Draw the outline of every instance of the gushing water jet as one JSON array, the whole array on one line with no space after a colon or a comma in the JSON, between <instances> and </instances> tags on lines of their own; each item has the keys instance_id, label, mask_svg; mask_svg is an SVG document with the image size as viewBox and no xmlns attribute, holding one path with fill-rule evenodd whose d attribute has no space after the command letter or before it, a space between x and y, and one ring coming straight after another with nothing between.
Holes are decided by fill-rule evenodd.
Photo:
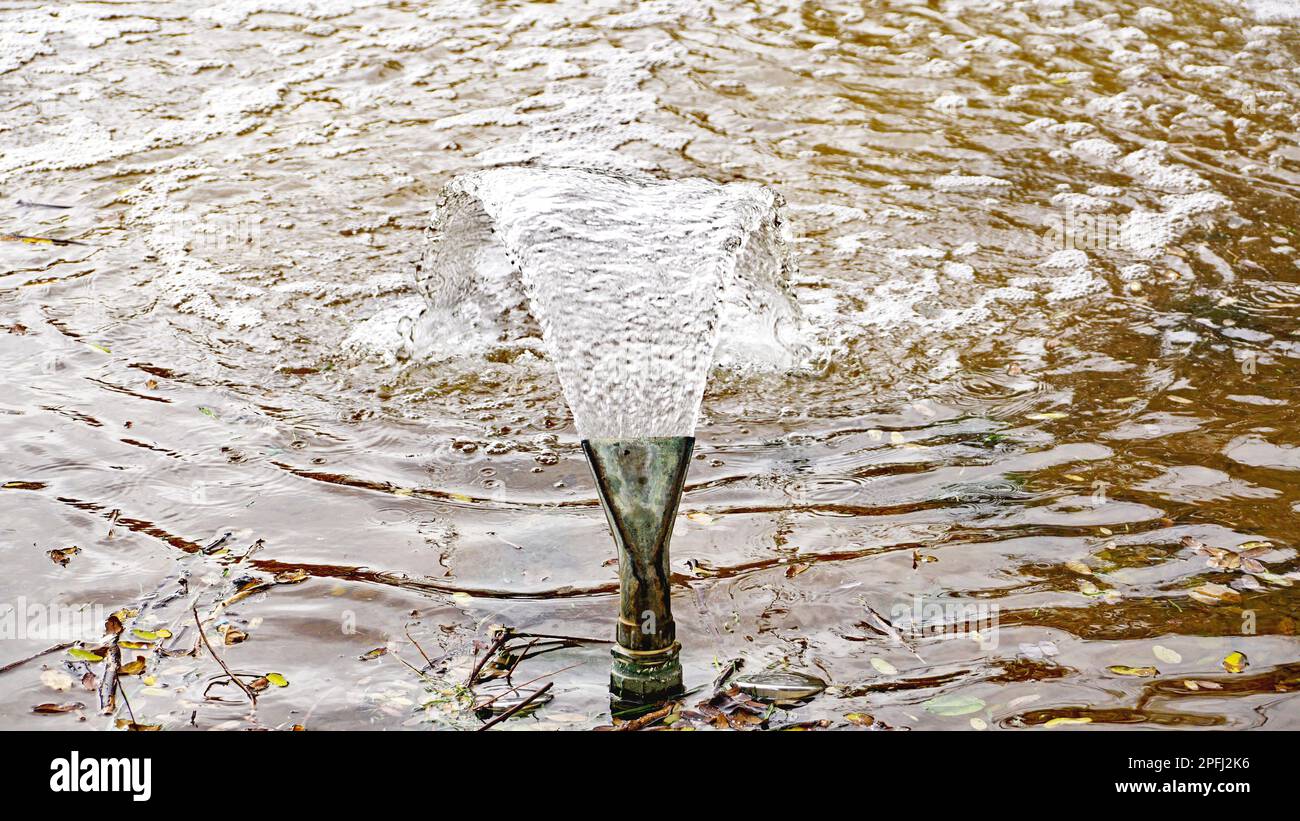
<instances>
[{"instance_id":1,"label":"gushing water jet","mask_svg":"<svg viewBox=\"0 0 1300 821\"><path fill-rule=\"evenodd\" d=\"M610 689L617 702L643 704L668 699L683 692L680 648L671 611L669 545L694 444L695 424L708 373L715 362L785 368L800 360L801 317L788 285L795 266L785 238L780 196L761 186L745 183L720 184L705 180L665 180L592 169L500 166L453 179L439 196L417 282L428 303L421 326L433 343L458 349L475 332L491 347L518 330L532 342L539 331L571 410L618 553L620 595Z\"/></svg>"}]
</instances>

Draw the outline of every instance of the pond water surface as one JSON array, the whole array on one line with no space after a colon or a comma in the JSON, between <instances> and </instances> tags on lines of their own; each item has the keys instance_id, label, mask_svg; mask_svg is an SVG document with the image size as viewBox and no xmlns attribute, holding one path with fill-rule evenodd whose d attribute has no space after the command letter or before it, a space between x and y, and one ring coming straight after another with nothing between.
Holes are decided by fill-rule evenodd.
<instances>
[{"instance_id":1,"label":"pond water surface","mask_svg":"<svg viewBox=\"0 0 1300 821\"><path fill-rule=\"evenodd\" d=\"M1133 727L1300 728L1296 525L1300 502L1297 198L1300 194L1300 22L1291 3L954 0L840 3L408 3L359 0L212 0L205 2L4 3L0 16L0 354L6 363L0 400L0 605L124 613L127 629L173 635L141 642L147 668L124 685L136 720L169 728L474 728L459 688L497 624L528 632L609 639L617 601L612 545L553 367L535 338L508 335L454 358L418 357L402 344L402 317L420 302L413 275L436 192L456 174L497 163L580 165L767 185L783 195L815 357L781 374L716 368L704 394L695 460L673 540L674 603L688 686L706 688L729 660L821 676L831 689L770 724L825 720L833 726L1021 730ZM0 725L11 728L113 727L79 679L99 667L58 650L0 673ZM551 702L497 730L608 725L608 646L584 643L525 660L515 677L552 676ZM255 715L196 640L194 608L232 671L284 676L260 695ZM47 649L55 639L6 633L0 667ZM35 705L84 702L85 710L41 716Z\"/></svg>"}]
</instances>

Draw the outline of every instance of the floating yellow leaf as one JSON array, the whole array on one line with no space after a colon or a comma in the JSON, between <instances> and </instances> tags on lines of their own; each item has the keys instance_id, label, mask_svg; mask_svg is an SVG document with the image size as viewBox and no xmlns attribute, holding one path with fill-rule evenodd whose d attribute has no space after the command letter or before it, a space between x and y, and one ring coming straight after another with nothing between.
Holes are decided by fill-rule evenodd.
<instances>
[{"instance_id":1,"label":"floating yellow leaf","mask_svg":"<svg viewBox=\"0 0 1300 821\"><path fill-rule=\"evenodd\" d=\"M65 567L70 562L71 558L81 552L80 548L76 546L71 546L63 548L47 551L47 555L55 563Z\"/></svg>"},{"instance_id":2,"label":"floating yellow leaf","mask_svg":"<svg viewBox=\"0 0 1300 821\"><path fill-rule=\"evenodd\" d=\"M386 647L381 647L375 648L359 656L360 659L364 661L373 660L382 657L388 653L388 648Z\"/></svg>"},{"instance_id":3,"label":"floating yellow leaf","mask_svg":"<svg viewBox=\"0 0 1300 821\"><path fill-rule=\"evenodd\" d=\"M1193 404L1193 400L1191 400L1181 396L1171 394L1168 397L1170 401L1181 404Z\"/></svg>"},{"instance_id":4,"label":"floating yellow leaf","mask_svg":"<svg viewBox=\"0 0 1300 821\"><path fill-rule=\"evenodd\" d=\"M890 433L890 442L894 445L900 445L906 442L904 435L899 432L895 431Z\"/></svg>"},{"instance_id":5,"label":"floating yellow leaf","mask_svg":"<svg viewBox=\"0 0 1300 821\"><path fill-rule=\"evenodd\" d=\"M1026 414L1026 419L1043 421L1048 420L1055 420L1068 418L1068 414L1060 412L1043 412L1039 413Z\"/></svg>"},{"instance_id":6,"label":"floating yellow leaf","mask_svg":"<svg viewBox=\"0 0 1300 821\"><path fill-rule=\"evenodd\" d=\"M1086 481L1085 477L1075 474L1066 474L1065 477L1067 479L1074 482L1081 483Z\"/></svg>"},{"instance_id":7,"label":"floating yellow leaf","mask_svg":"<svg viewBox=\"0 0 1300 821\"><path fill-rule=\"evenodd\" d=\"M1066 567L1076 573L1084 575L1092 575L1093 571L1088 565L1078 560L1072 560L1067 562L1066 563Z\"/></svg>"},{"instance_id":8,"label":"floating yellow leaf","mask_svg":"<svg viewBox=\"0 0 1300 821\"><path fill-rule=\"evenodd\" d=\"M139 656L136 660L123 664L119 669L120 674L128 676L137 675L141 674L145 670L146 664L146 660L143 656Z\"/></svg>"},{"instance_id":9,"label":"floating yellow leaf","mask_svg":"<svg viewBox=\"0 0 1300 821\"><path fill-rule=\"evenodd\" d=\"M1045 722L1044 727L1052 727L1064 725L1084 724L1088 724L1092 722L1091 717L1056 717Z\"/></svg>"},{"instance_id":10,"label":"floating yellow leaf","mask_svg":"<svg viewBox=\"0 0 1300 821\"><path fill-rule=\"evenodd\" d=\"M1153 653L1160 661L1171 664L1176 664L1181 663L1182 657L1176 650L1159 645L1155 645L1152 649Z\"/></svg>"},{"instance_id":11,"label":"floating yellow leaf","mask_svg":"<svg viewBox=\"0 0 1300 821\"><path fill-rule=\"evenodd\" d=\"M80 660L95 663L103 661L104 657L102 655L79 648L71 648L68 652L70 656Z\"/></svg>"},{"instance_id":12,"label":"floating yellow leaf","mask_svg":"<svg viewBox=\"0 0 1300 821\"><path fill-rule=\"evenodd\" d=\"M7 489L36 490L42 490L46 485L41 482L15 480L5 482L0 488Z\"/></svg>"},{"instance_id":13,"label":"floating yellow leaf","mask_svg":"<svg viewBox=\"0 0 1300 821\"><path fill-rule=\"evenodd\" d=\"M289 683L285 677L279 673L274 672L266 674L265 678L272 684L278 687L286 687Z\"/></svg>"},{"instance_id":14,"label":"floating yellow leaf","mask_svg":"<svg viewBox=\"0 0 1300 821\"><path fill-rule=\"evenodd\" d=\"M1106 667L1108 671L1118 675L1140 677L1153 677L1159 674L1157 668L1148 666L1144 667L1134 667L1122 665L1113 665Z\"/></svg>"},{"instance_id":15,"label":"floating yellow leaf","mask_svg":"<svg viewBox=\"0 0 1300 821\"><path fill-rule=\"evenodd\" d=\"M466 495L458 493L452 493L448 495L452 500L464 503L472 503L473 499Z\"/></svg>"},{"instance_id":16,"label":"floating yellow leaf","mask_svg":"<svg viewBox=\"0 0 1300 821\"><path fill-rule=\"evenodd\" d=\"M155 632L136 628L132 630L132 634L141 639L148 641L154 641L161 637Z\"/></svg>"},{"instance_id":17,"label":"floating yellow leaf","mask_svg":"<svg viewBox=\"0 0 1300 821\"><path fill-rule=\"evenodd\" d=\"M1226 656L1222 661L1222 665L1224 669L1231 673L1240 673L1244 671L1248 665L1248 660L1245 654L1237 651L1233 651Z\"/></svg>"},{"instance_id":18,"label":"floating yellow leaf","mask_svg":"<svg viewBox=\"0 0 1300 821\"><path fill-rule=\"evenodd\" d=\"M1108 528L1104 527L1099 527L1099 532L1105 536L1109 536L1113 535L1113 531Z\"/></svg>"},{"instance_id":19,"label":"floating yellow leaf","mask_svg":"<svg viewBox=\"0 0 1300 821\"><path fill-rule=\"evenodd\" d=\"M710 524L715 521L715 517L707 513L699 511L694 511L686 515L686 518L694 522L704 525Z\"/></svg>"},{"instance_id":20,"label":"floating yellow leaf","mask_svg":"<svg viewBox=\"0 0 1300 821\"><path fill-rule=\"evenodd\" d=\"M871 726L874 722L874 717L868 714L855 712L847 714L843 717L851 723L858 726Z\"/></svg>"}]
</instances>

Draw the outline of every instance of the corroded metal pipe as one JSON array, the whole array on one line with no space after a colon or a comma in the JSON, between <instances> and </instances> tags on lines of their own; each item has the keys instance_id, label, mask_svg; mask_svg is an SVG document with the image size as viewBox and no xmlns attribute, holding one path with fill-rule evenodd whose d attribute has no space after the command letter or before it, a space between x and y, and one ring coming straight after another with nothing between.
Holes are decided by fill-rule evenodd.
<instances>
[{"instance_id":1,"label":"corroded metal pipe","mask_svg":"<svg viewBox=\"0 0 1300 821\"><path fill-rule=\"evenodd\" d=\"M694 444L694 437L657 437L645 438L583 440L582 447L593 472L598 494L618 550L620 585L620 605L610 689L616 701L633 704L655 703L682 694L682 672L670 602L669 543Z\"/></svg>"}]
</instances>

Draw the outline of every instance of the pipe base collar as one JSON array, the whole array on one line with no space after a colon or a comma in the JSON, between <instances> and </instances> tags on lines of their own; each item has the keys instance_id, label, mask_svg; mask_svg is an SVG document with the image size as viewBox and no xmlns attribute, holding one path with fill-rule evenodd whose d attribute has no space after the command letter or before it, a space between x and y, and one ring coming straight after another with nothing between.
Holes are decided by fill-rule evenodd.
<instances>
[{"instance_id":1,"label":"pipe base collar","mask_svg":"<svg viewBox=\"0 0 1300 821\"><path fill-rule=\"evenodd\" d=\"M612 651L613 663L611 670L610 689L611 695L616 702L631 705L642 705L658 703L681 696L684 692L679 643L674 642L670 647L655 651L630 651L616 645Z\"/></svg>"}]
</instances>

